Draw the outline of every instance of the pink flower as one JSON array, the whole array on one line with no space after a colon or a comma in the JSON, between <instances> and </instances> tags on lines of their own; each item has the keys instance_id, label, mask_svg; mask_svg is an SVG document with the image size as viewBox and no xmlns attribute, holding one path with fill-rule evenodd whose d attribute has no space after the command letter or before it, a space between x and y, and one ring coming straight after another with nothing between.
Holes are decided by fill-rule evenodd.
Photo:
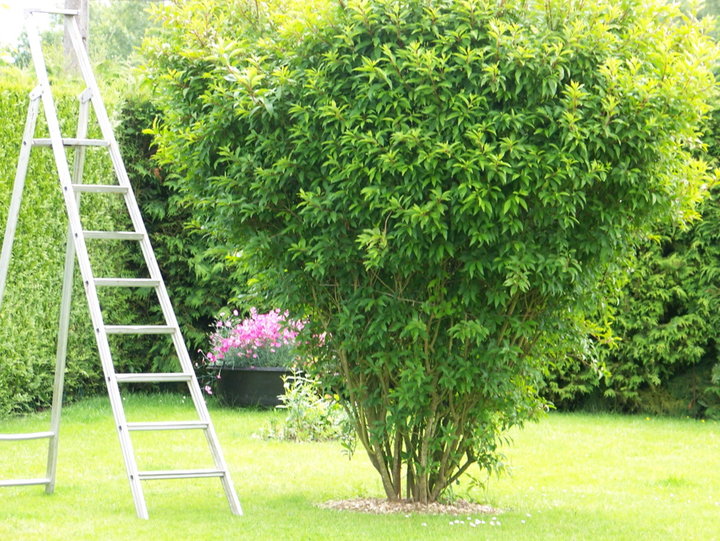
<instances>
[{"instance_id":1,"label":"pink flower","mask_svg":"<svg viewBox=\"0 0 720 541\"><path fill-rule=\"evenodd\" d=\"M211 346L211 354L206 355L209 362L224 360L229 363L236 359L258 359L258 366L266 365L268 355L274 356L273 361L277 361L284 365L293 357L292 352L299 332L303 327L303 323L290 320L288 311L282 312L277 309L267 313L259 314L256 308L251 308L249 317L241 320L237 310L233 310L232 316L222 315L216 326L216 331L210 336Z\"/></svg>"}]
</instances>

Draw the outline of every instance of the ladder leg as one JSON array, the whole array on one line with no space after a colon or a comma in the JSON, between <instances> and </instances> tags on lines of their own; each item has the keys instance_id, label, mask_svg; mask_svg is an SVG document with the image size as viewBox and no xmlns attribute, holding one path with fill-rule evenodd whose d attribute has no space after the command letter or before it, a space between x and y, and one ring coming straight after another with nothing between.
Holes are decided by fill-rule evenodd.
<instances>
[{"instance_id":1,"label":"ladder leg","mask_svg":"<svg viewBox=\"0 0 720 541\"><path fill-rule=\"evenodd\" d=\"M222 470L226 473L221 478L221 482L231 511L234 515L243 516L242 508L240 503L225 460L222 454L221 447L219 446L217 436L211 423L205 433L210 450L217 468Z\"/></svg>"},{"instance_id":2,"label":"ladder leg","mask_svg":"<svg viewBox=\"0 0 720 541\"><path fill-rule=\"evenodd\" d=\"M208 446L216 468L224 471L225 475L221 477L221 481L231 512L236 515L243 515L242 507L240 503L226 462L216 434L203 396L196 378L193 376L188 385L198 415L201 420L207 422L208 426L204 432Z\"/></svg>"},{"instance_id":3,"label":"ladder leg","mask_svg":"<svg viewBox=\"0 0 720 541\"><path fill-rule=\"evenodd\" d=\"M179 329L173 335L173 342L183 373L192 374L188 386L196 410L200 419L208 424L204 433L216 468L224 472L221 481L231 512L236 515L242 515L242 509L206 405L196 378L186 346L180 332L178 323L159 269L149 238L146 233L139 244L152 279L156 279L160 282L156 292L166 322L170 326ZM110 156L120 185L130 186L130 184L108 116L103 103L96 91L97 85L86 55L82 54L82 44L77 24L72 24L70 34L84 80L93 93L92 102L97 119L104 138L109 141ZM146 231L134 193L130 190L125 196L129 214L136 231Z\"/></svg>"},{"instance_id":4,"label":"ladder leg","mask_svg":"<svg viewBox=\"0 0 720 541\"><path fill-rule=\"evenodd\" d=\"M0 307L3 299L12 250L26 177L31 149L36 126L42 89L38 86L30 95L30 105L28 111L19 159L7 219L5 232L0 259Z\"/></svg>"},{"instance_id":5,"label":"ladder leg","mask_svg":"<svg viewBox=\"0 0 720 541\"><path fill-rule=\"evenodd\" d=\"M60 420L62 406L67 349L73 280L73 276L75 252L71 232L68 232L61 305L60 310L58 339L57 343L55 375L54 380L50 430L52 434L49 441L47 469L47 477L50 481L46 487L46 493L51 494L54 490L55 484Z\"/></svg>"},{"instance_id":6,"label":"ladder leg","mask_svg":"<svg viewBox=\"0 0 720 541\"><path fill-rule=\"evenodd\" d=\"M64 385L64 378L67 356L67 347L72 296L75 253L73 241L72 230L68 228L66 251L57 343L55 376L54 380L50 430L52 434L49 441L47 469L46 477L50 480L46 487L46 493L53 493L55 485L60 423ZM80 104L76 137L81 140L87 136L89 105L89 93L86 89L79 97ZM82 180L86 148L80 146L76 151L72 177L73 183L80 184ZM76 200L79 209L80 203L80 193L76 193Z\"/></svg>"},{"instance_id":7,"label":"ladder leg","mask_svg":"<svg viewBox=\"0 0 720 541\"><path fill-rule=\"evenodd\" d=\"M138 467L128 429L121 398L119 388L116 381L109 382L106 378L111 403L121 444L121 448L131 489L137 517L146 520L150 518L145 500Z\"/></svg>"}]
</instances>

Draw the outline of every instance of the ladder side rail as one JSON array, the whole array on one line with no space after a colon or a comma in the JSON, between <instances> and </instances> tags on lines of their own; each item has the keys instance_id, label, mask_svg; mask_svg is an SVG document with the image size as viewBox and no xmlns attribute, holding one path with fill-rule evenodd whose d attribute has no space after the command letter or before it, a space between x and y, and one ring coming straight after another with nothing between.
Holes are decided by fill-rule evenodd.
<instances>
[{"instance_id":1,"label":"ladder side rail","mask_svg":"<svg viewBox=\"0 0 720 541\"><path fill-rule=\"evenodd\" d=\"M182 372L187 374L191 377L187 384L196 411L200 420L207 424L204 433L211 456L217 470L224 470L224 475L220 477L221 482L232 513L236 515L243 515L242 509L221 447L196 375L163 279L148 236L146 233L139 243L152 278L158 280L158 284L155 289L166 323L175 330L172 335L173 344L180 363ZM134 223L143 222L137 204L134 199L128 205ZM132 189L127 195L132 196Z\"/></svg>"},{"instance_id":2,"label":"ladder side rail","mask_svg":"<svg viewBox=\"0 0 720 541\"><path fill-rule=\"evenodd\" d=\"M120 153L119 146L114 134L106 108L102 99L96 79L93 72L87 52L84 46L77 21L73 20L69 27L69 33L78 64L85 83L92 94L91 101L104 139L108 142L110 156L119 184L131 188L130 181ZM160 281L157 291L162 311L167 324L179 328L166 291L160 270L158 265L133 190L129 189L125 196L125 203L135 231L143 236L140 242L140 247L151 279ZM178 354L182 358L180 352L185 346L182 337L173 341ZM187 353L187 363L181 362L182 370L192 372L192 364Z\"/></svg>"},{"instance_id":3,"label":"ladder side rail","mask_svg":"<svg viewBox=\"0 0 720 541\"><path fill-rule=\"evenodd\" d=\"M70 25L70 34L74 52L78 58L78 63L85 82L92 93L92 103L104 138L108 141L112 161L120 184L130 186L129 178L119 151L119 146L116 140L90 64L88 56L82 44L82 40L77 22ZM140 245L151 279L158 280L157 294L167 325L180 329L173 309L153 250L133 192L129 190L125 196L129 214L136 232L143 234ZM174 344L179 356L182 370L188 373L195 374L182 335L178 332L173 335Z\"/></svg>"},{"instance_id":4,"label":"ladder side rail","mask_svg":"<svg viewBox=\"0 0 720 541\"><path fill-rule=\"evenodd\" d=\"M71 229L68 225L62 291L59 318L59 329L57 339L56 362L51 413L51 431L53 435L49 441L47 468L46 476L50 481L46 486L46 493L51 494L54 490L55 486L62 402L64 390L64 376L67 358L67 348L72 297L75 252ZM79 97L79 106L78 123L76 132L78 139L85 138L87 134L89 118L89 93L86 89ZM86 151L86 147L77 147L75 151L72 178L72 182L76 185L82 183L82 178ZM80 208L80 193L76 192L75 196L78 209Z\"/></svg>"},{"instance_id":5,"label":"ladder side rail","mask_svg":"<svg viewBox=\"0 0 720 541\"><path fill-rule=\"evenodd\" d=\"M76 17L71 17L68 27L69 35L82 77L91 95L91 101L103 138L108 144L110 151L110 155L116 175L121 186L130 186L129 178L119 151L119 145L114 134L110 120L95 77L92 68L87 51L84 46ZM144 229L135 229L139 232L144 232Z\"/></svg>"},{"instance_id":6,"label":"ladder side rail","mask_svg":"<svg viewBox=\"0 0 720 541\"><path fill-rule=\"evenodd\" d=\"M156 294L167 324L175 329L172 335L173 344L180 363L182 372L191 376L187 384L197 414L200 420L207 424L204 433L211 456L217 470L224 470L224 475L220 477L221 482L232 513L236 515L243 515L242 509L221 447L196 375L162 276L148 236L146 233L139 243L152 278L157 280ZM134 223L142 222L138 206L134 198L127 204ZM132 189L127 195L132 196Z\"/></svg>"},{"instance_id":7,"label":"ladder side rail","mask_svg":"<svg viewBox=\"0 0 720 541\"><path fill-rule=\"evenodd\" d=\"M77 21L69 25L69 32L74 51L84 80L91 94L91 100L103 137L109 144L109 151L116 175L121 186L131 186L109 118L90 64L86 49L85 50ZM133 191L129 189L125 196L125 201L135 232L144 235L140 242L140 247L151 279L159 281L160 285L156 288L159 301L166 323L171 326L179 328L152 246ZM182 371L195 374L183 339L179 332L173 336L174 344L179 357Z\"/></svg>"},{"instance_id":8,"label":"ladder side rail","mask_svg":"<svg viewBox=\"0 0 720 541\"><path fill-rule=\"evenodd\" d=\"M143 234L140 245L151 279L159 281L156 291L167 325L175 328L172 338L182 370L191 376L188 386L197 412L201 421L209 423L205 434L215 466L226 473L221 479L232 513L239 515L243 514L234 488L226 462L221 449L201 391L173 309L153 250L132 189L129 189L125 196L126 204L136 232ZM130 186L129 178L119 151L119 146L115 137L91 67L87 52L83 46L77 21L73 17L69 30L71 40L84 81L92 93L92 102L104 139L108 141L110 154L120 185Z\"/></svg>"},{"instance_id":9,"label":"ladder side rail","mask_svg":"<svg viewBox=\"0 0 720 541\"><path fill-rule=\"evenodd\" d=\"M54 492L56 478L60 423L63 397L64 393L64 376L66 365L70 315L75 257L75 251L71 231L67 233L66 248L59 318L59 328L56 349L56 360L51 411L51 431L53 435L49 440L46 476L50 481L46 487L46 494Z\"/></svg>"},{"instance_id":10,"label":"ladder side rail","mask_svg":"<svg viewBox=\"0 0 720 541\"><path fill-rule=\"evenodd\" d=\"M224 471L224 475L220 479L230 507L231 511L234 515L243 515L243 511L236 492L229 469L212 422L201 390L193 370L192 383L187 384L197 411L201 420L207 423L204 433L213 461L217 469Z\"/></svg>"},{"instance_id":11,"label":"ladder side rail","mask_svg":"<svg viewBox=\"0 0 720 541\"><path fill-rule=\"evenodd\" d=\"M89 58L83 44L77 21L73 21L69 29L74 52L77 57L79 66L85 82L92 95L91 99L100 128L104 138L109 144L109 150L118 180L121 185L130 187L130 183L109 118L90 64ZM125 194L126 204L135 232L143 234L140 245L151 279L160 281L157 291L160 304L167 324L180 329L170 302L158 264L147 233L145 225L140 213L139 206L131 189ZM183 371L194 373L189 355L181 335L177 333L173 338L180 360Z\"/></svg>"},{"instance_id":12,"label":"ladder side rail","mask_svg":"<svg viewBox=\"0 0 720 541\"><path fill-rule=\"evenodd\" d=\"M46 90L43 94L43 105L63 195L68 214L68 219L79 266L84 285L101 361L118 434L138 517L147 519L148 515L129 434L119 389L115 375L111 354L98 299L76 202L72 187L72 181L64 148L54 100L50 92ZM41 46L40 37L31 14L28 18L26 27L36 74L41 86L46 89L50 88L49 81Z\"/></svg>"},{"instance_id":13,"label":"ladder side rail","mask_svg":"<svg viewBox=\"0 0 720 541\"><path fill-rule=\"evenodd\" d=\"M98 85L92 70L87 52L83 46L82 39L77 21L69 25L69 32L74 51L85 83L92 94L91 101L104 139L108 142L110 155L119 184L123 186L131 187L130 181L120 153L119 146L114 134L107 111L101 96ZM135 232L143 235L140 246L151 279L161 281L158 292L162 310L168 325L178 326L166 292L160 271L133 190L129 189L125 196L125 201ZM181 364L184 370L188 367L192 372L192 365L187 354L188 359L187 366Z\"/></svg>"},{"instance_id":14,"label":"ladder side rail","mask_svg":"<svg viewBox=\"0 0 720 541\"><path fill-rule=\"evenodd\" d=\"M0 307L3 299L11 257L12 248L14 241L28 168L33 139L38 117L40 100L44 90L40 85L30 93L30 101L18 162L9 209L6 221L6 226L0 259Z\"/></svg>"}]
</instances>

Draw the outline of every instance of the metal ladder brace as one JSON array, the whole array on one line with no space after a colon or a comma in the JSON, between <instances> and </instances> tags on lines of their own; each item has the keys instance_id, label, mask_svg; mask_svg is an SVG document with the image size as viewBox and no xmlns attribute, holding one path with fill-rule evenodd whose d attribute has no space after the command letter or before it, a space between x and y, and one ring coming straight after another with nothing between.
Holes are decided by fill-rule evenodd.
<instances>
[{"instance_id":1,"label":"metal ladder brace","mask_svg":"<svg viewBox=\"0 0 720 541\"><path fill-rule=\"evenodd\" d=\"M53 152L69 222L58 335L50 430L45 432L0 435L0 441L49 440L47 468L45 478L0 481L0 486L45 485L46 493L52 493L55 485L58 442L71 303L74 263L78 261L126 470L138 518L148 519L148 513L141 482L145 480L216 477L220 479L232 513L241 516L242 510L168 295L103 102L79 30L76 10L27 10L27 29L38 85L30 94L30 101L0 258L0 305L3 297L31 150L35 147L50 147ZM77 131L75 138L64 138L61 133L39 36L34 20L36 13L61 14L67 19L72 44L86 88L80 95ZM198 430L204 433L215 467L206 469L139 471L130 435L134 431L169 430ZM127 422L120 392L120 383L151 383L155 382L183 382L187 384L197 415L197 420L164 422ZM182 370L174 373L116 373L108 340L111 334L162 334L171 336ZM165 320L165 325L105 325L97 292L102 287L154 288ZM139 242L150 278L97 278L93 275L86 243L87 239ZM122 195L133 226L133 231L89 231L82 228L79 210L81 193L89 192ZM109 152L117 182L111 185L83 184L83 167L87 147L103 147ZM94 111L103 139L87 139L90 105ZM41 101L49 132L49 138L36 138L35 133ZM73 168L71 173L66 154L66 147L75 148Z\"/></svg>"}]
</instances>

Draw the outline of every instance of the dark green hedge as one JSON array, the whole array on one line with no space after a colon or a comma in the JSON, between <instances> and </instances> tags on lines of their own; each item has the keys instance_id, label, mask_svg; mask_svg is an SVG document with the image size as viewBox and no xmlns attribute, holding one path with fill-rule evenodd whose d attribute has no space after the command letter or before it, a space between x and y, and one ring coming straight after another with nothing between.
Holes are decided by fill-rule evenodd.
<instances>
[{"instance_id":1,"label":"dark green hedge","mask_svg":"<svg viewBox=\"0 0 720 541\"><path fill-rule=\"evenodd\" d=\"M141 99L127 101L120 109L117 133L130 178L180 325L191 357L198 358L198 349L206 349L208 331L216 314L241 292L244 279L240 273L233 274L233 266L224 258L226 252L194 225L191 212L183 203L172 174L160 167L154 159L152 136L147 133L152 127L159 112L151 102ZM173 354L168 342L148 342L147 357L153 369L162 371L172 369ZM159 317L160 309L152 296L143 304L149 318ZM142 266L142 260L136 259L133 264Z\"/></svg>"},{"instance_id":2,"label":"dark green hedge","mask_svg":"<svg viewBox=\"0 0 720 541\"><path fill-rule=\"evenodd\" d=\"M705 416L720 419L720 366L718 334L720 330L720 189L716 187L702 207L702 218L686 231L666 227L636 252L631 273L619 300L613 327L618 342L613 346L601 345L598 349L601 369L606 371L604 378L598 375L597 367L575 363L556 369L550 378L548 394L559 408L587 408L675 415ZM711 118L705 139L709 154L717 160L720 155L720 111L716 110Z\"/></svg>"}]
</instances>

